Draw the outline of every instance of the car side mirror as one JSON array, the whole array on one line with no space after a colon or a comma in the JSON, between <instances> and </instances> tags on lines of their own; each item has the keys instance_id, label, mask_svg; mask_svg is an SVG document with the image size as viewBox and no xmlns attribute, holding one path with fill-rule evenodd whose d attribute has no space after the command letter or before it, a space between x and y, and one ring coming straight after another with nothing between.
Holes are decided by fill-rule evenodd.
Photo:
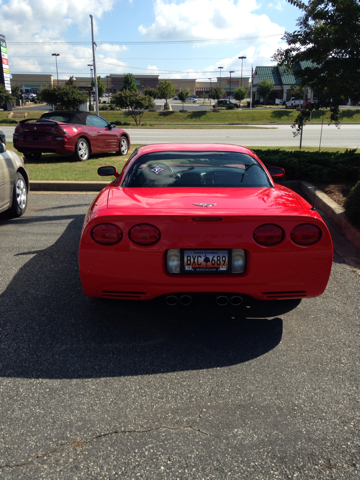
<instances>
[{"instance_id":1,"label":"car side mirror","mask_svg":"<svg viewBox=\"0 0 360 480\"><path fill-rule=\"evenodd\" d=\"M113 166L105 166L98 168L98 175L103 176L110 176L114 175L116 178L120 175L116 168Z\"/></svg>"},{"instance_id":2,"label":"car side mirror","mask_svg":"<svg viewBox=\"0 0 360 480\"><path fill-rule=\"evenodd\" d=\"M285 174L285 170L283 169L284 168L271 166L267 168L272 178L277 179L283 178Z\"/></svg>"},{"instance_id":3,"label":"car side mirror","mask_svg":"<svg viewBox=\"0 0 360 480\"><path fill-rule=\"evenodd\" d=\"M109 124L108 126L109 130L111 130L116 127L116 125L112 123L113 124Z\"/></svg>"},{"instance_id":4,"label":"car side mirror","mask_svg":"<svg viewBox=\"0 0 360 480\"><path fill-rule=\"evenodd\" d=\"M0 153L2 153L6 152L6 145L2 143L0 143Z\"/></svg>"}]
</instances>

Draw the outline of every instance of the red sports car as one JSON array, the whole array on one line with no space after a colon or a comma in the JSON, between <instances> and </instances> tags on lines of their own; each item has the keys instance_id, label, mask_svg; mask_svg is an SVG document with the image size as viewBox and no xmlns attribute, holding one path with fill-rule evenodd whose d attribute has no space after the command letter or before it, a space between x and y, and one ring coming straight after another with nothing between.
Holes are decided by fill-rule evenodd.
<instances>
[{"instance_id":1,"label":"red sports car","mask_svg":"<svg viewBox=\"0 0 360 480\"><path fill-rule=\"evenodd\" d=\"M266 168L258 157L250 150L240 146L216 144L162 144L146 146L136 149L120 174L112 166L99 168L99 175L115 175L115 179L97 197L87 213L82 230L79 253L80 272L83 289L88 296L114 299L145 300L164 295L168 304L189 304L196 293L213 293L219 304L240 304L243 297L249 296L258 300L295 299L318 296L325 290L331 270L333 254L332 241L328 229L318 213L303 198L287 188L273 182L273 178L282 177L285 171L278 167Z\"/></svg>"},{"instance_id":2,"label":"red sports car","mask_svg":"<svg viewBox=\"0 0 360 480\"><path fill-rule=\"evenodd\" d=\"M40 158L42 153L56 153L64 155L74 155L78 161L87 161L91 153L116 152L120 155L127 155L130 145L130 136L123 130L118 128L104 119L90 112L72 111L54 111L43 114L40 119L30 119L21 121L16 127L13 137L14 147L19 151L29 160L35 160Z\"/></svg>"}]
</instances>

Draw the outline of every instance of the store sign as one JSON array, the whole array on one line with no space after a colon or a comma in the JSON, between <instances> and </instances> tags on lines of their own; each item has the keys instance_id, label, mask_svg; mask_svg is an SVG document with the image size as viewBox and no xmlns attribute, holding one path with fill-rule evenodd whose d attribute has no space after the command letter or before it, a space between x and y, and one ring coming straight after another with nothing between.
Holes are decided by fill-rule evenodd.
<instances>
[{"instance_id":1,"label":"store sign","mask_svg":"<svg viewBox=\"0 0 360 480\"><path fill-rule=\"evenodd\" d=\"M8 90L10 94L11 92L11 88L10 75L9 66L8 55L5 36L0 34L0 83L4 85L7 91Z\"/></svg>"}]
</instances>

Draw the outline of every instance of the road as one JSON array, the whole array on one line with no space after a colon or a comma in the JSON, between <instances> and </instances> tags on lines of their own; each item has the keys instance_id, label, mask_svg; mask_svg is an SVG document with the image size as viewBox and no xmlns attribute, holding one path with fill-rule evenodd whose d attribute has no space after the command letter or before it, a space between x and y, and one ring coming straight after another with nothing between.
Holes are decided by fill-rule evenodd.
<instances>
[{"instance_id":1,"label":"road","mask_svg":"<svg viewBox=\"0 0 360 480\"><path fill-rule=\"evenodd\" d=\"M269 125L265 126L256 126L262 128L238 129L234 128L214 129L197 129L193 128L185 129L140 129L124 128L129 131L131 138L131 143L136 144L185 142L196 143L213 143L211 142L221 143L238 144L246 146L299 146L299 137L294 138L292 134L292 128L288 125L280 125L275 127ZM321 146L326 147L360 148L360 125L341 125L339 130L333 125L324 125L322 133ZM319 147L321 132L321 125L309 125L304 128L303 141L303 146ZM5 133L8 140L11 141L14 127L6 126L1 127Z\"/></svg>"},{"instance_id":2,"label":"road","mask_svg":"<svg viewBox=\"0 0 360 480\"><path fill-rule=\"evenodd\" d=\"M322 297L295 302L274 302L236 309L216 306L213 302L199 301L189 308L168 307L160 300L144 303L90 300L82 294L77 265L78 244L84 215L94 195L31 194L27 214L14 221L0 220L0 377L0 414L1 418L0 473L1 480L36 479L56 480L91 479L250 479L327 479L346 480L360 477L359 350L360 276L341 259L348 254L345 241L332 229L336 252L330 282Z\"/></svg>"}]
</instances>

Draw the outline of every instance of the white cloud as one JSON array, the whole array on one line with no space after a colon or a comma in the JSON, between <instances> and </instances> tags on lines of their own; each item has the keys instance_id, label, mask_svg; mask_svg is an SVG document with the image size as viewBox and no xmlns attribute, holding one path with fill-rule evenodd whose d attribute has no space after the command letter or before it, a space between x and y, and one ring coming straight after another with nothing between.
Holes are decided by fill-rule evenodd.
<instances>
[{"instance_id":1,"label":"white cloud","mask_svg":"<svg viewBox=\"0 0 360 480\"><path fill-rule=\"evenodd\" d=\"M183 39L190 40L219 40L271 35L283 34L284 28L270 21L267 15L258 13L258 6L255 0L155 0L154 5L155 21L149 26L140 25L139 32L150 39L179 40ZM280 37L275 37L267 42L273 43L278 41Z\"/></svg>"},{"instance_id":2,"label":"white cloud","mask_svg":"<svg viewBox=\"0 0 360 480\"><path fill-rule=\"evenodd\" d=\"M273 8L277 10L282 11L283 9L281 1L279 1L275 4L272 3L268 4L268 7Z\"/></svg>"}]
</instances>

